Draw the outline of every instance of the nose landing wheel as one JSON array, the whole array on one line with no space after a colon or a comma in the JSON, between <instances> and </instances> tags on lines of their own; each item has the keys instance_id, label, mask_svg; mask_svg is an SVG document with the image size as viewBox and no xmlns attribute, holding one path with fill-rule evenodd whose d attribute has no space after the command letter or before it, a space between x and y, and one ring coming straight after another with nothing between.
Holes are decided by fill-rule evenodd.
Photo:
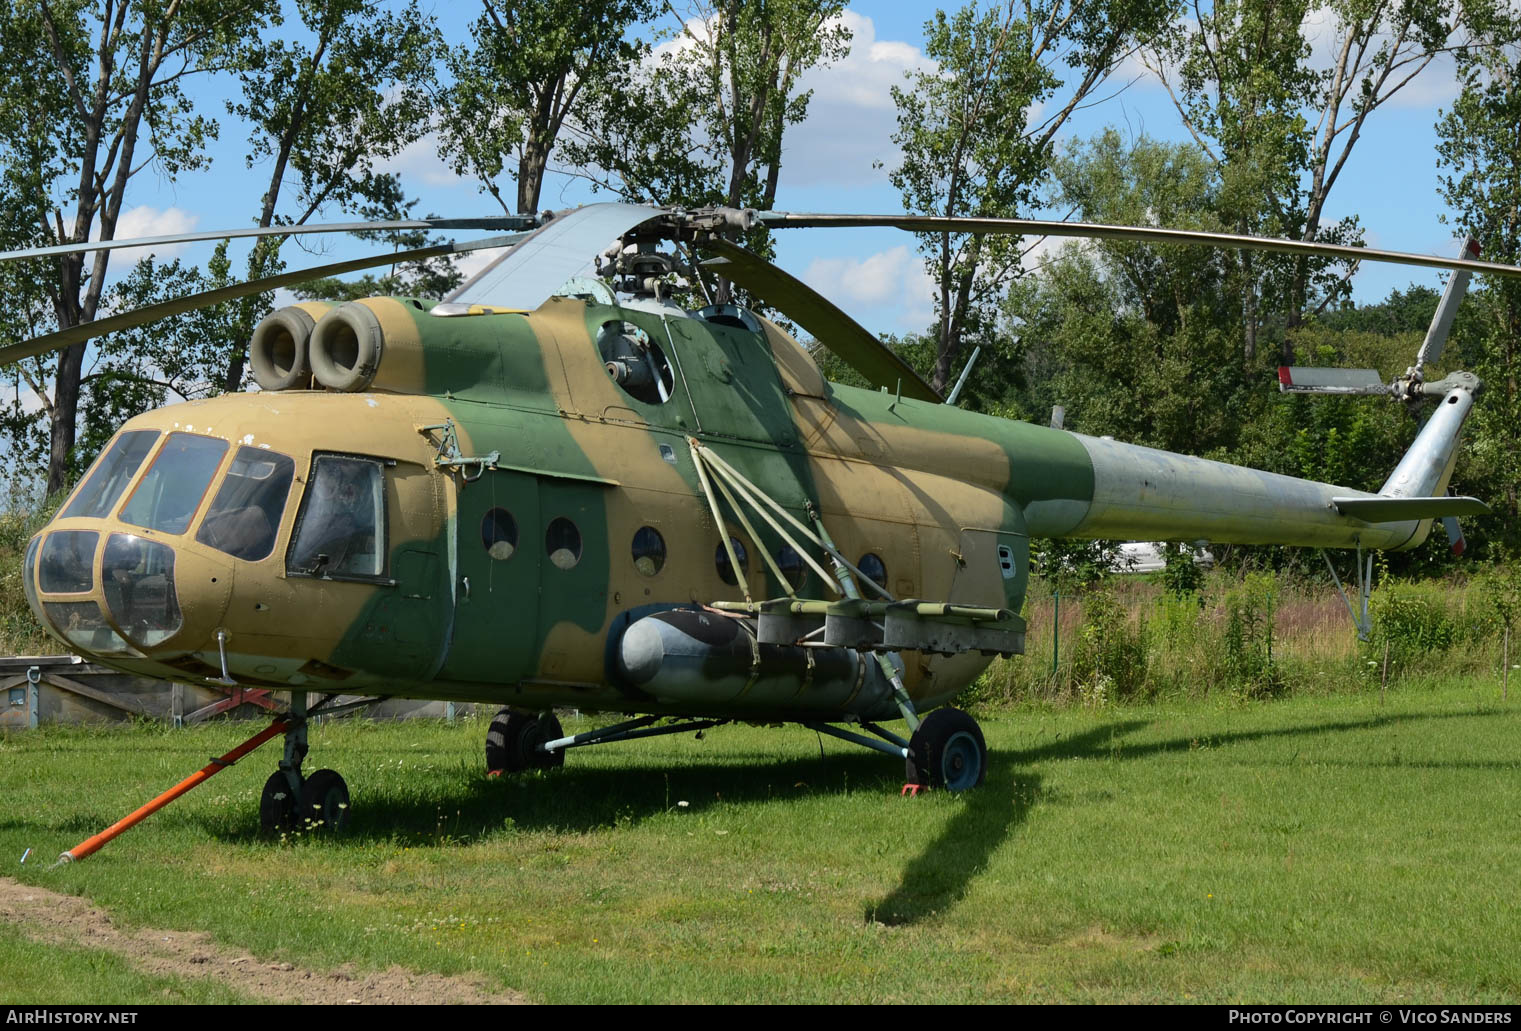
<instances>
[{"instance_id":1,"label":"nose landing wheel","mask_svg":"<svg viewBox=\"0 0 1521 1031\"><path fill-rule=\"evenodd\" d=\"M299 770L308 750L305 693L293 693L291 708L291 725L285 734L285 755L264 785L259 804L260 827L267 834L281 834L292 831L311 830L342 831L348 823L350 796L345 780L332 769L320 769L305 778Z\"/></svg>"},{"instance_id":2,"label":"nose landing wheel","mask_svg":"<svg viewBox=\"0 0 1521 1031\"><path fill-rule=\"evenodd\" d=\"M292 787L284 770L276 770L266 781L260 798L259 813L261 830L267 834L282 833L294 829L299 792Z\"/></svg>"}]
</instances>

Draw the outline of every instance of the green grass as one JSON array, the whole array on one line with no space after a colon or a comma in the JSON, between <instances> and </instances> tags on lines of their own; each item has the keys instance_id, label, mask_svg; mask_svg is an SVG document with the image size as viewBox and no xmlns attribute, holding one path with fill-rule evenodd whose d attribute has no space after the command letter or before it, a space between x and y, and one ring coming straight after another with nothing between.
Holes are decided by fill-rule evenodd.
<instances>
[{"instance_id":1,"label":"green grass","mask_svg":"<svg viewBox=\"0 0 1521 1031\"><path fill-rule=\"evenodd\" d=\"M1491 683L1404 682L1381 705L1377 692L1247 703L1220 697L1114 709L1020 707L983 720L993 758L987 786L960 797L899 798L901 771L890 759L825 740L798 729L737 728L573 752L564 771L495 780L479 773L483 723L329 723L315 729L309 765L339 768L355 793L354 826L344 839L261 840L256 832L256 797L277 755L271 746L80 863L54 870L15 863L27 846L49 858L114 820L253 731L250 725L108 731L52 729L0 738L0 778L8 804L0 822L0 873L89 898L129 925L206 930L222 943L307 967L469 972L542 1001L1257 1001L1513 1001L1521 992L1521 959L1511 945L1521 916L1513 862L1521 852L1521 702L1503 707ZM76 1002L158 1000L128 973L116 980L80 979ZM0 952L21 983L50 959L6 946Z\"/></svg>"}]
</instances>

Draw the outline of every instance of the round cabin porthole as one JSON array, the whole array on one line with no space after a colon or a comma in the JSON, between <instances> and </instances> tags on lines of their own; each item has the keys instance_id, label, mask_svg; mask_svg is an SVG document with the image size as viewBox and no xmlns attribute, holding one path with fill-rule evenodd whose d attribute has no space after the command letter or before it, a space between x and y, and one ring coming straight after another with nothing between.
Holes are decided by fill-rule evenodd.
<instances>
[{"instance_id":1,"label":"round cabin porthole","mask_svg":"<svg viewBox=\"0 0 1521 1031\"><path fill-rule=\"evenodd\" d=\"M643 576L654 576L662 569L666 559L666 547L662 535L652 527L644 526L637 531L632 542L632 557L635 568Z\"/></svg>"},{"instance_id":2,"label":"round cabin porthole","mask_svg":"<svg viewBox=\"0 0 1521 1031\"><path fill-rule=\"evenodd\" d=\"M581 534L573 522L563 517L557 517L549 524L546 534L546 548L549 559L555 566L563 570L568 570L576 566L582 554Z\"/></svg>"},{"instance_id":3,"label":"round cabin porthole","mask_svg":"<svg viewBox=\"0 0 1521 1031\"><path fill-rule=\"evenodd\" d=\"M776 556L777 560L777 566L794 592L801 592L808 578L808 570L800 554L792 546L784 544L779 549Z\"/></svg>"},{"instance_id":4,"label":"round cabin porthole","mask_svg":"<svg viewBox=\"0 0 1521 1031\"><path fill-rule=\"evenodd\" d=\"M726 550L721 543L717 548L715 554L715 563L719 577L725 583L731 585L737 585L738 581ZM730 541L740 566L741 575L747 573L748 567L747 553L743 545L738 539L731 536Z\"/></svg>"},{"instance_id":5,"label":"round cabin porthole","mask_svg":"<svg viewBox=\"0 0 1521 1031\"><path fill-rule=\"evenodd\" d=\"M885 588L887 577L884 562L879 556L873 553L865 553L857 563L858 568L879 586Z\"/></svg>"},{"instance_id":6,"label":"round cabin porthole","mask_svg":"<svg viewBox=\"0 0 1521 1031\"><path fill-rule=\"evenodd\" d=\"M518 542L518 529L515 519L505 508L493 508L486 513L481 524L482 543L491 559L504 560L511 558L516 550Z\"/></svg>"}]
</instances>

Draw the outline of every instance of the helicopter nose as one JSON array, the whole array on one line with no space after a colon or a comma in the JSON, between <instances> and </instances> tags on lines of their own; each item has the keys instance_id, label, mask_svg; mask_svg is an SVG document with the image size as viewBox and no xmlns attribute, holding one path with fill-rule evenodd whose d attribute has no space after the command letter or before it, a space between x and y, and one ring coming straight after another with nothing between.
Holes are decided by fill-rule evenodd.
<instances>
[{"instance_id":1,"label":"helicopter nose","mask_svg":"<svg viewBox=\"0 0 1521 1031\"><path fill-rule=\"evenodd\" d=\"M137 655L154 658L204 649L225 614L232 586L232 563L137 533L98 529L68 528L40 534L29 544L25 576L28 601L39 619L79 652L103 657Z\"/></svg>"}]
</instances>

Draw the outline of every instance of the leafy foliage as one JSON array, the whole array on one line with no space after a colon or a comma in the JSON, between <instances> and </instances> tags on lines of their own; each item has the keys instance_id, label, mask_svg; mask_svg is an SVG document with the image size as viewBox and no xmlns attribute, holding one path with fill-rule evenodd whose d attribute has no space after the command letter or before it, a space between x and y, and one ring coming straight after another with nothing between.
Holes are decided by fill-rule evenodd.
<instances>
[{"instance_id":1,"label":"leafy foliage","mask_svg":"<svg viewBox=\"0 0 1521 1031\"><path fill-rule=\"evenodd\" d=\"M940 10L925 26L925 53L937 67L909 75L909 87L893 88L899 127L893 138L903 157L889 177L909 211L946 216L1016 217L1031 205L1048 172L1054 138L1078 104L1104 80L1135 41L1159 31L1171 14L1171 6L1152 2L1099 4L1080 0L1055 0L1018 6L1013 1L984 8L975 2L949 15ZM968 341L990 342L994 336L999 300L1020 269L1020 238L944 232L920 234L920 248L936 286L937 348L932 384L944 392ZM1032 114L1063 91L1060 105L1048 116L1031 125Z\"/></svg>"},{"instance_id":2,"label":"leafy foliage","mask_svg":"<svg viewBox=\"0 0 1521 1031\"><path fill-rule=\"evenodd\" d=\"M458 174L473 176L507 213L510 209L498 181L515 155L516 211L525 215L537 212L545 174L565 123L579 116L583 98L597 91L597 82L611 70L631 67L648 55L649 44L628 37L627 28L650 17L654 6L650 0L551 0L528 4L484 0L481 12L470 26L471 41L450 49L445 60L454 82L444 94L440 124L441 154Z\"/></svg>"}]
</instances>

